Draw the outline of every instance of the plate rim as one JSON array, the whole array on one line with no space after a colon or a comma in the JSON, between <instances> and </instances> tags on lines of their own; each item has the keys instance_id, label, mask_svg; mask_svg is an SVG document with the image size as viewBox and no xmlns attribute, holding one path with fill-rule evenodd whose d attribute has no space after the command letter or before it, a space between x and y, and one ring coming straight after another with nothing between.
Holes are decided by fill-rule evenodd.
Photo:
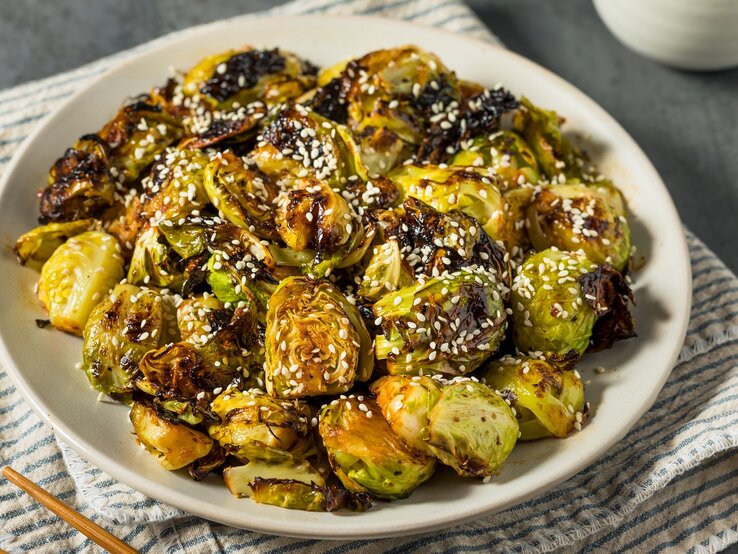
<instances>
[{"instance_id":1,"label":"plate rim","mask_svg":"<svg viewBox=\"0 0 738 554\"><path fill-rule=\"evenodd\" d=\"M593 463L624 437L652 406L670 374L682 348L689 321L693 285L689 252L686 238L682 231L678 243L685 285L683 301L675 303L683 309L674 318L681 317L679 341L675 339L668 362L669 370L665 371L647 399L606 443L588 453L554 478L514 498L483 510L467 510L441 520L408 524L395 521L391 530L378 523L371 529L362 529L360 537L356 532L342 533L338 525L333 533L310 533L310 523L286 522L282 519L269 517L267 509L264 516L253 522L239 522L210 510L190 510L191 497L180 491L165 488L155 483L132 486L138 476L134 470L120 466L109 467L109 457L86 445L84 439L47 411L43 401L29 386L10 355L4 336L0 332L0 360L11 380L24 399L46 424L81 456L124 484L150 497L179 508L187 513L235 527L286 537L338 540L349 540L413 535L445 528L500 511L523 502L562 483ZM613 142L625 142L630 149L642 158L642 169L650 173L649 186L658 185L668 201L663 212L681 232L682 224L672 197L663 181L647 155L625 129L603 108L585 93L556 73L519 54L494 43L433 26L380 16L311 14L303 15L247 14L254 18L243 16L211 22L175 32L181 34L169 40L166 35L152 40L153 44L136 46L142 49L123 61L118 61L73 93L58 106L32 131L15 151L0 179L0 205L18 165L38 136L51 127L62 112L90 88L150 56L186 40L196 40L198 35L214 33L220 28L246 26L261 22L277 23L287 20L332 22L336 24L356 24L360 22L370 22L375 25L410 28L436 34L508 57L553 81L569 96L574 96L610 128L618 132ZM284 529L287 524L296 529Z\"/></svg>"}]
</instances>

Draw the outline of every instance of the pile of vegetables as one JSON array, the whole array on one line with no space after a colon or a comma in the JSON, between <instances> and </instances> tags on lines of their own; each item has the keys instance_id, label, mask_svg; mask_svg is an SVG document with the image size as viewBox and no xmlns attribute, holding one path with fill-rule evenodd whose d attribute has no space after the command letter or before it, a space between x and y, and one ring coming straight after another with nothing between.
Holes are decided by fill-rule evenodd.
<instances>
[{"instance_id":1,"label":"pile of vegetables","mask_svg":"<svg viewBox=\"0 0 738 554\"><path fill-rule=\"evenodd\" d=\"M167 470L186 470L195 480L218 473L233 494L288 508L308 510L367 509L373 499L405 498L442 464L464 477L491 479L519 441L566 436L588 419L583 384L575 367L581 356L635 335L629 306L633 299L626 277L631 248L625 202L621 194L562 133L558 116L500 88L492 90L460 79L434 55L410 46L377 51L323 70L289 52L246 48L208 57L186 72L126 103L99 132L81 137L50 169L48 185L40 193L40 225L19 238L14 249L20 262L39 271L38 296L54 328L83 337L81 367L95 390L127 405L137 439Z\"/></svg>"}]
</instances>

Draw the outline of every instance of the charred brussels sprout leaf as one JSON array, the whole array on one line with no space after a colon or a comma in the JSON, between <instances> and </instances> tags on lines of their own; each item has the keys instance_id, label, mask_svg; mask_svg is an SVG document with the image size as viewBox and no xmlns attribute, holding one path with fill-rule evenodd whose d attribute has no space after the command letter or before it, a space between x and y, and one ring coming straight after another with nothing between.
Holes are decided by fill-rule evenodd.
<instances>
[{"instance_id":1,"label":"charred brussels sprout leaf","mask_svg":"<svg viewBox=\"0 0 738 554\"><path fill-rule=\"evenodd\" d=\"M209 454L214 446L214 442L204 434L191 428L184 424L170 420L160 414L151 406L136 402L131 409L130 418L139 441L158 461L166 470L174 470L182 468Z\"/></svg>"},{"instance_id":2,"label":"charred brussels sprout leaf","mask_svg":"<svg viewBox=\"0 0 738 554\"><path fill-rule=\"evenodd\" d=\"M220 422L209 427L210 436L217 441L230 453L244 462L256 460L273 463L292 463L295 459L309 456L314 449L309 423L310 408L302 402L279 400L268 396L258 390L242 391L231 389L220 394L212 403L212 410L220 418Z\"/></svg>"},{"instance_id":3,"label":"charred brussels sprout leaf","mask_svg":"<svg viewBox=\"0 0 738 554\"><path fill-rule=\"evenodd\" d=\"M270 394L286 398L296 398L345 392L357 381L365 381L370 378L373 368L373 351L371 338L355 306L351 304L337 287L325 281L316 281L303 277L291 277L282 281L269 301L266 334L266 387Z\"/></svg>"},{"instance_id":4,"label":"charred brussels sprout leaf","mask_svg":"<svg viewBox=\"0 0 738 554\"><path fill-rule=\"evenodd\" d=\"M344 188L349 179L368 180L368 174L360 156L359 150L347 128L337 124L299 105L295 105L282 110L273 122L262 134L262 140L251 154L260 171L275 179L290 177L297 178L311 176L324 181L331 187Z\"/></svg>"},{"instance_id":5,"label":"charred brussels sprout leaf","mask_svg":"<svg viewBox=\"0 0 738 554\"><path fill-rule=\"evenodd\" d=\"M140 288L129 284L120 284L92 310L84 330L83 367L92 386L96 389L114 398L120 398L131 393L134 389L131 378L138 368L138 364L147 352L157 347L163 331L163 311L161 298L154 290Z\"/></svg>"},{"instance_id":6,"label":"charred brussels sprout leaf","mask_svg":"<svg viewBox=\"0 0 738 554\"><path fill-rule=\"evenodd\" d=\"M355 492L367 492L379 498L392 499L407 497L414 489L431 476L435 467L435 460L407 446L382 416L379 406L371 399L351 398L337 400L324 407L320 415L319 432L329 456L331 467L346 488Z\"/></svg>"},{"instance_id":7,"label":"charred brussels sprout leaf","mask_svg":"<svg viewBox=\"0 0 738 554\"><path fill-rule=\"evenodd\" d=\"M517 442L519 430L519 426L510 408L503 398L481 383L470 381L452 383L445 387L429 415L429 424L423 436L428 446L441 462L452 467L460 476L473 477L486 477L497 473Z\"/></svg>"},{"instance_id":8,"label":"charred brussels sprout leaf","mask_svg":"<svg viewBox=\"0 0 738 554\"><path fill-rule=\"evenodd\" d=\"M500 187L503 191L515 188L524 184L536 185L539 180L538 164L532 151L523 138L514 131L502 130L492 134L476 137L464 144L464 148L455 155L450 163L455 166L477 167L492 168Z\"/></svg>"},{"instance_id":9,"label":"charred brussels sprout leaf","mask_svg":"<svg viewBox=\"0 0 738 554\"><path fill-rule=\"evenodd\" d=\"M274 208L272 204L277 195L277 189L271 180L257 170L247 167L243 159L227 151L211 161L206 168L204 179L205 190L211 202L229 222L249 230L257 236L268 239L275 239L279 237L274 227L273 212Z\"/></svg>"},{"instance_id":10,"label":"charred brussels sprout leaf","mask_svg":"<svg viewBox=\"0 0 738 554\"><path fill-rule=\"evenodd\" d=\"M379 332L375 338L377 359L386 361L388 371L392 374L432 374L461 375L472 371L497 350L504 337L507 326L506 315L498 283L492 275L485 271L466 269L435 278L424 280L385 296L372 306Z\"/></svg>"},{"instance_id":11,"label":"charred brussels sprout leaf","mask_svg":"<svg viewBox=\"0 0 738 554\"><path fill-rule=\"evenodd\" d=\"M548 351L564 354L572 350L582 354L587 348L598 315L588 304L578 278L596 270L597 265L588 260L582 252L566 252L555 249L548 249L534 255L518 267L511 291L510 300L512 312L513 338L516 346L521 352Z\"/></svg>"},{"instance_id":12,"label":"charred brussels sprout leaf","mask_svg":"<svg viewBox=\"0 0 738 554\"><path fill-rule=\"evenodd\" d=\"M42 266L56 250L60 246L69 238L91 229L95 226L95 219L84 219L69 222L51 223L34 228L23 235L17 241L13 249L20 264L39 270Z\"/></svg>"},{"instance_id":13,"label":"charred brussels sprout leaf","mask_svg":"<svg viewBox=\"0 0 738 554\"><path fill-rule=\"evenodd\" d=\"M278 207L275 220L281 237L288 247L298 252L309 252L312 261L303 265L305 272L318 276L327 276L335 267L344 268L358 263L370 246L375 234L375 227L371 221L360 218L342 196L324 183L314 179L297 180L295 188L285 192L278 199ZM295 257L295 262L299 261L300 257Z\"/></svg>"},{"instance_id":14,"label":"charred brussels sprout leaf","mask_svg":"<svg viewBox=\"0 0 738 554\"><path fill-rule=\"evenodd\" d=\"M389 375L381 378L371 385L371 390L376 396L377 404L381 407L382 413L392 429L396 433L410 446L430 456L435 456L422 437L425 429L429 425L428 415L435 405L441 393L441 389L435 380L428 377L411 377L403 375Z\"/></svg>"},{"instance_id":15,"label":"charred brussels sprout leaf","mask_svg":"<svg viewBox=\"0 0 738 554\"><path fill-rule=\"evenodd\" d=\"M531 103L527 98L523 97L520 102L521 106L515 113L514 120L515 131L522 135L536 157L541 171L550 179L559 179L559 175L563 175L564 179L571 178L581 178L583 171L584 159L582 154L563 134L559 126L562 121L555 112L540 108Z\"/></svg>"},{"instance_id":16,"label":"charred brussels sprout leaf","mask_svg":"<svg viewBox=\"0 0 738 554\"><path fill-rule=\"evenodd\" d=\"M72 237L56 249L43 266L38 285L38 297L49 314L52 325L58 329L77 335L81 335L90 314L97 303L123 276L123 259L119 252L118 242L112 236L100 231L87 231Z\"/></svg>"},{"instance_id":17,"label":"charred brussels sprout leaf","mask_svg":"<svg viewBox=\"0 0 738 554\"><path fill-rule=\"evenodd\" d=\"M540 251L552 246L565 250L583 250L590 260L599 264L608 262L621 272L627 265L631 250L630 231L623 209L624 202L620 193L614 186L604 182L596 185L588 185L576 183L546 187L535 194L527 212L529 224L528 233L535 248Z\"/></svg>"},{"instance_id":18,"label":"charred brussels sprout leaf","mask_svg":"<svg viewBox=\"0 0 738 554\"><path fill-rule=\"evenodd\" d=\"M110 171L109 150L106 144L96 135L85 135L78 140L74 147L68 149L64 154L51 168L49 174L48 187L40 194L40 219L42 223L68 221L99 216L104 210L113 204L115 189L115 182Z\"/></svg>"},{"instance_id":19,"label":"charred brussels sprout leaf","mask_svg":"<svg viewBox=\"0 0 738 554\"><path fill-rule=\"evenodd\" d=\"M551 436L563 438L574 429L578 422L581 427L584 402L584 387L578 376L572 371L561 371L546 361L525 356L517 357L506 356L489 364L483 375L485 383L508 399L515 410L521 434L520 440L531 440Z\"/></svg>"}]
</instances>

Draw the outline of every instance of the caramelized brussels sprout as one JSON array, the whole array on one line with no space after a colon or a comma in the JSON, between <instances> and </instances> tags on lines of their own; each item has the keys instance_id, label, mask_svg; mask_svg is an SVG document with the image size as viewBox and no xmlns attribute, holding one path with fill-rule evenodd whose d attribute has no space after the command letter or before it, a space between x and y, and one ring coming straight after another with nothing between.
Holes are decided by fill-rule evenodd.
<instances>
[{"instance_id":1,"label":"caramelized brussels sprout","mask_svg":"<svg viewBox=\"0 0 738 554\"><path fill-rule=\"evenodd\" d=\"M331 467L346 488L355 492L367 492L379 498L392 499L407 497L413 490L432 475L436 460L407 446L393 430L382 416L379 406L372 399L352 396L345 399L338 399L325 406L320 413L319 432L328 454Z\"/></svg>"},{"instance_id":2,"label":"caramelized brussels sprout","mask_svg":"<svg viewBox=\"0 0 738 554\"><path fill-rule=\"evenodd\" d=\"M425 429L429 423L428 415L440 397L441 390L436 381L428 377L397 375L389 375L381 378L373 383L371 387L372 393L376 395L377 404L381 407L382 413L392 429L396 433L410 446L430 456L435 456L422 437Z\"/></svg>"},{"instance_id":3,"label":"caramelized brussels sprout","mask_svg":"<svg viewBox=\"0 0 738 554\"><path fill-rule=\"evenodd\" d=\"M71 237L93 228L95 224L95 219L84 219L75 221L56 223L51 223L37 227L23 234L15 243L14 252L20 264L39 270L59 246Z\"/></svg>"},{"instance_id":4,"label":"caramelized brussels sprout","mask_svg":"<svg viewBox=\"0 0 738 554\"><path fill-rule=\"evenodd\" d=\"M156 350L152 350L145 354L138 365L142 376L135 381L136 388L154 397L168 410L190 420L191 423L200 423L208 414L208 403L218 395L220 391L230 386L239 386L242 382L242 375L228 360L212 359L188 342L169 343Z\"/></svg>"},{"instance_id":5,"label":"caramelized brussels sprout","mask_svg":"<svg viewBox=\"0 0 738 554\"><path fill-rule=\"evenodd\" d=\"M209 454L213 448L214 442L204 434L185 425L166 418L152 407L135 401L130 413L130 419L139 441L158 461L166 470L176 470L184 467Z\"/></svg>"},{"instance_id":6,"label":"caramelized brussels sprout","mask_svg":"<svg viewBox=\"0 0 738 554\"><path fill-rule=\"evenodd\" d=\"M377 360L386 360L387 371L392 374L432 374L463 375L479 367L484 360L495 353L504 337L507 326L506 315L497 280L489 272L467 268L435 278L421 280L415 284L386 295L372 306L379 332L375 338Z\"/></svg>"},{"instance_id":7,"label":"caramelized brussels sprout","mask_svg":"<svg viewBox=\"0 0 738 554\"><path fill-rule=\"evenodd\" d=\"M394 181L404 196L410 196L418 199L444 213L454 210L458 210L474 218L493 240L501 239L505 210L503 198L493 178L485 176L486 171L477 171L472 168L442 167L431 165L407 164L390 173L387 177Z\"/></svg>"},{"instance_id":8,"label":"caramelized brussels sprout","mask_svg":"<svg viewBox=\"0 0 738 554\"><path fill-rule=\"evenodd\" d=\"M558 181L573 178L581 178L583 171L584 159L582 154L561 132L560 125L563 121L555 112L536 107L529 99L523 97L520 102L520 108L515 112L513 123L515 131L522 135L534 154L540 169L549 179Z\"/></svg>"},{"instance_id":9,"label":"caramelized brussels sprout","mask_svg":"<svg viewBox=\"0 0 738 554\"><path fill-rule=\"evenodd\" d=\"M275 289L280 278L290 274L280 270L270 249L254 235L245 229L231 224L223 224L215 227L207 238L209 248L213 252L207 263L208 275L207 280L217 298L223 302L255 304L259 306L262 312L266 312L267 301Z\"/></svg>"},{"instance_id":10,"label":"caramelized brussels sprout","mask_svg":"<svg viewBox=\"0 0 738 554\"><path fill-rule=\"evenodd\" d=\"M191 258L204 252L207 247L206 233L210 232L213 226L220 223L219 219L204 218L199 215L191 214L187 216L162 220L158 226L159 233L177 255L183 259Z\"/></svg>"},{"instance_id":11,"label":"caramelized brussels sprout","mask_svg":"<svg viewBox=\"0 0 738 554\"><path fill-rule=\"evenodd\" d=\"M312 254L312 261L304 267L306 272L320 277L328 275L335 268L349 267L360 261L371 244L375 233L374 224L368 220L362 220L341 195L323 182L313 179L301 179L295 182L295 188L285 192L278 199L278 207L275 219L280 236L287 246L299 252L310 250Z\"/></svg>"},{"instance_id":12,"label":"caramelized brussels sprout","mask_svg":"<svg viewBox=\"0 0 738 554\"><path fill-rule=\"evenodd\" d=\"M461 477L487 477L497 473L517 442L519 430L518 423L510 408L503 398L479 382L465 380L450 384L444 388L440 396L428 415L429 424L422 435L428 447L441 462L453 468Z\"/></svg>"},{"instance_id":13,"label":"caramelized brussels sprout","mask_svg":"<svg viewBox=\"0 0 738 554\"><path fill-rule=\"evenodd\" d=\"M271 180L257 170L249 168L242 159L230 152L225 152L213 159L206 168L204 176L204 187L210 201L223 215L227 221L249 230L258 237L269 239L278 239L279 235L275 229L273 208L272 204L276 197L278 190Z\"/></svg>"},{"instance_id":14,"label":"caramelized brussels sprout","mask_svg":"<svg viewBox=\"0 0 738 554\"><path fill-rule=\"evenodd\" d=\"M552 248L535 254L518 267L511 290L510 300L512 312L513 338L516 346L521 352L548 351L564 354L572 350L581 354L586 351L597 315L585 299L579 279L598 267L581 252L567 252Z\"/></svg>"},{"instance_id":15,"label":"caramelized brussels sprout","mask_svg":"<svg viewBox=\"0 0 738 554\"><path fill-rule=\"evenodd\" d=\"M373 353L372 340L356 307L350 303L337 287L326 281L317 281L304 277L291 277L282 281L270 299L267 315L266 340L266 387L270 394L285 398L296 398L345 392L352 387L355 381L365 381L370 378L373 368Z\"/></svg>"},{"instance_id":16,"label":"caramelized brussels sprout","mask_svg":"<svg viewBox=\"0 0 738 554\"><path fill-rule=\"evenodd\" d=\"M399 246L396 240L390 240L376 247L361 279L357 293L362 297L372 302L376 302L383 296L388 293L413 284L414 278L413 271L402 257Z\"/></svg>"},{"instance_id":17,"label":"caramelized brussels sprout","mask_svg":"<svg viewBox=\"0 0 738 554\"><path fill-rule=\"evenodd\" d=\"M111 170L114 176L124 183L134 182L146 167L151 165L159 154L163 153L166 147L182 138L182 128L178 121L165 112L161 107L153 103L151 98L146 95L123 107L113 119L105 125L98 135L109 147L109 158Z\"/></svg>"},{"instance_id":18,"label":"caramelized brussels sprout","mask_svg":"<svg viewBox=\"0 0 738 554\"><path fill-rule=\"evenodd\" d=\"M182 258L170 246L162 232L163 227L147 225L139 234L137 238L128 270L127 279L130 283L138 285L149 285L169 288L182 292L185 287L187 276Z\"/></svg>"},{"instance_id":19,"label":"caramelized brussels sprout","mask_svg":"<svg viewBox=\"0 0 738 554\"><path fill-rule=\"evenodd\" d=\"M529 224L528 233L535 249L540 250L553 246L563 250L583 250L589 260L599 264L608 262L621 272L627 265L631 250L630 231L623 208L624 204L620 192L612 185L606 182L595 185L575 183L546 187L536 193L527 211Z\"/></svg>"},{"instance_id":20,"label":"caramelized brussels sprout","mask_svg":"<svg viewBox=\"0 0 738 554\"><path fill-rule=\"evenodd\" d=\"M368 495L351 493L342 488L332 485L326 485L323 476L307 462L290 460L280 463L271 463L254 460L245 465L226 468L224 472L224 480L231 493L238 497L250 497L256 502L269 504L291 509L298 509L312 511L334 511L343 507L356 511L364 511L371 506Z\"/></svg>"},{"instance_id":21,"label":"caramelized brussels sprout","mask_svg":"<svg viewBox=\"0 0 738 554\"><path fill-rule=\"evenodd\" d=\"M523 138L516 132L509 130L501 130L489 135L478 136L464 144L464 148L455 155L450 163L455 166L477 167L492 168L498 185L504 192L525 184L535 185L539 182L538 164L532 151Z\"/></svg>"},{"instance_id":22,"label":"caramelized brussels sprout","mask_svg":"<svg viewBox=\"0 0 738 554\"><path fill-rule=\"evenodd\" d=\"M262 134L262 139L251 154L256 164L263 173L275 179L290 177L297 178L311 176L326 182L330 187L344 188L350 179L368 180L368 175L360 156L359 150L347 128L337 124L300 105L294 105L281 111L272 123Z\"/></svg>"},{"instance_id":23,"label":"caramelized brussels sprout","mask_svg":"<svg viewBox=\"0 0 738 554\"><path fill-rule=\"evenodd\" d=\"M131 378L138 368L138 364L147 352L157 347L163 331L163 311L161 297L153 290L140 288L129 284L118 284L91 312L83 333L84 339L82 365L92 386L96 389L112 397L126 400L134 389Z\"/></svg>"},{"instance_id":24,"label":"caramelized brussels sprout","mask_svg":"<svg viewBox=\"0 0 738 554\"><path fill-rule=\"evenodd\" d=\"M81 336L89 315L97 303L123 276L123 260L117 240L106 233L98 231L87 231L70 238L63 244L57 248L43 266L38 284L38 295L42 304L49 314L52 325L60 330Z\"/></svg>"},{"instance_id":25,"label":"caramelized brussels sprout","mask_svg":"<svg viewBox=\"0 0 738 554\"><path fill-rule=\"evenodd\" d=\"M574 429L578 422L581 427L584 402L584 386L575 371L561 371L545 360L526 356L513 357L506 356L490 363L482 375L486 384L510 401L519 424L521 440L531 440L551 436L563 438Z\"/></svg>"},{"instance_id":26,"label":"caramelized brussels sprout","mask_svg":"<svg viewBox=\"0 0 738 554\"><path fill-rule=\"evenodd\" d=\"M110 171L109 150L106 144L96 135L85 135L78 140L74 147L67 149L63 156L50 169L47 188L40 194L40 219L42 223L69 221L99 216L104 210L113 204L115 189L115 182Z\"/></svg>"},{"instance_id":27,"label":"caramelized brussels sprout","mask_svg":"<svg viewBox=\"0 0 738 554\"><path fill-rule=\"evenodd\" d=\"M262 101L269 105L279 104L295 98L314 86L317 68L308 62L289 52L276 49L268 50L246 49L241 51L232 50L204 58L185 75L182 88L184 94L191 97L195 96L203 98L211 105L220 109Z\"/></svg>"},{"instance_id":28,"label":"caramelized brussels sprout","mask_svg":"<svg viewBox=\"0 0 738 554\"><path fill-rule=\"evenodd\" d=\"M209 427L209 435L217 441L231 454L244 462L256 460L273 463L291 463L296 458L307 457L313 448L309 422L311 414L308 406L298 401L288 401L275 399L258 390L240 391L233 388L222 392L212 403L212 410L220 418L220 422Z\"/></svg>"}]
</instances>

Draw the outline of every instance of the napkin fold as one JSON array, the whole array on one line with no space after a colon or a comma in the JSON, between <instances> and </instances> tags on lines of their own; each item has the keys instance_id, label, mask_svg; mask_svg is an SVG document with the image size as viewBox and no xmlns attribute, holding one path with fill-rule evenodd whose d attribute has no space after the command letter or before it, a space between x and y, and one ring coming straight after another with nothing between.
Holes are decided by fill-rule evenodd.
<instances>
[{"instance_id":1,"label":"napkin fold","mask_svg":"<svg viewBox=\"0 0 738 554\"><path fill-rule=\"evenodd\" d=\"M686 231L695 283L690 325L679 360L655 404L630 433L598 461L558 487L518 506L458 527L431 534L382 540L330 542L269 536L208 522L152 499L120 483L86 461L54 435L23 400L0 367L0 464L11 465L142 552L286 552L291 551L353 553L436 551L548 552L564 546L584 552L617 550L715 552L738 540L738 415L738 279L692 234ZM0 92L0 174L17 146L60 102L108 68L142 50L192 32L190 28L68 72ZM491 41L497 40L460 0L298 0L269 11L241 18L315 13L368 14L399 18L436 26ZM0 483L0 548L11 551L97 552L95 545L12 487L6 480Z\"/></svg>"}]
</instances>

